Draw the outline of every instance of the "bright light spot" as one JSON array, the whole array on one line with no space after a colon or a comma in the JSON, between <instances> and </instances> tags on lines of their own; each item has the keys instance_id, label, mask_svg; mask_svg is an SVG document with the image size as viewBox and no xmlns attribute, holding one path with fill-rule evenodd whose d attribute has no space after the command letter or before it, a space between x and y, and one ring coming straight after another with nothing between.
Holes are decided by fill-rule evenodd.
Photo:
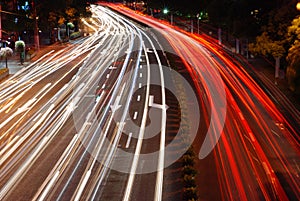
<instances>
[{"instance_id":1,"label":"bright light spot","mask_svg":"<svg viewBox=\"0 0 300 201\"><path fill-rule=\"evenodd\" d=\"M297 10L300 10L300 2L298 2L296 6Z\"/></svg>"},{"instance_id":2,"label":"bright light spot","mask_svg":"<svg viewBox=\"0 0 300 201\"><path fill-rule=\"evenodd\" d=\"M168 14L169 11L166 7L163 11L164 14Z\"/></svg>"}]
</instances>

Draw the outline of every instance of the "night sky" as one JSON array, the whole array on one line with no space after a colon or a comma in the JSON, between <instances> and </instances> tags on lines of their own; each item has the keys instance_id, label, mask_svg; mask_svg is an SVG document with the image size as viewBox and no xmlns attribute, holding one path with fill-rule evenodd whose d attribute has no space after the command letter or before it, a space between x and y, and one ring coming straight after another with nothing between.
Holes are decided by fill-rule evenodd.
<instances>
[{"instance_id":1,"label":"night sky","mask_svg":"<svg viewBox=\"0 0 300 201\"><path fill-rule=\"evenodd\" d=\"M226 8L231 6L239 8L242 10L250 10L260 8L268 10L273 8L285 2L294 1L292 0L273 0L269 1L265 0L148 0L149 5L159 7L167 7L171 9L179 10L187 12L199 12L199 10L207 10L207 9L211 10L216 9L218 10L218 7Z\"/></svg>"}]
</instances>

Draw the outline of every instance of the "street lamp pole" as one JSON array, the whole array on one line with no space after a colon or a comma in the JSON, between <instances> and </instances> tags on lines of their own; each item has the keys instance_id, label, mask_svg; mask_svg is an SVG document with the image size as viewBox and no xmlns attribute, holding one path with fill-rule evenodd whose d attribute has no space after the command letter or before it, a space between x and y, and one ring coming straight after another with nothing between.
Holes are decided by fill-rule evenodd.
<instances>
[{"instance_id":1,"label":"street lamp pole","mask_svg":"<svg viewBox=\"0 0 300 201\"><path fill-rule=\"evenodd\" d=\"M198 13L197 15L197 32L199 35L199 19L200 15Z\"/></svg>"},{"instance_id":2,"label":"street lamp pole","mask_svg":"<svg viewBox=\"0 0 300 201\"><path fill-rule=\"evenodd\" d=\"M0 39L2 39L2 0L0 3Z\"/></svg>"},{"instance_id":3,"label":"street lamp pole","mask_svg":"<svg viewBox=\"0 0 300 201\"><path fill-rule=\"evenodd\" d=\"M35 21L34 36L34 41L36 50L39 51L40 46L39 41L39 37L38 22L38 18L36 8L36 0L34 0L33 3L33 13L34 11L33 16Z\"/></svg>"}]
</instances>

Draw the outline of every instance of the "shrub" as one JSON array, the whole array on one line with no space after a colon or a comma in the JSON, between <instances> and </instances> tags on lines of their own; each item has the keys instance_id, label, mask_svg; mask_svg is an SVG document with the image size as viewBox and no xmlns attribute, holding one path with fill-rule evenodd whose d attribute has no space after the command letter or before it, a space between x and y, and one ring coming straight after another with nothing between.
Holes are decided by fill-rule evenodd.
<instances>
[{"instance_id":1,"label":"shrub","mask_svg":"<svg viewBox=\"0 0 300 201\"><path fill-rule=\"evenodd\" d=\"M15 44L15 51L18 52L24 52L25 50L25 45L24 41L18 40L20 41L16 41Z\"/></svg>"},{"instance_id":2,"label":"shrub","mask_svg":"<svg viewBox=\"0 0 300 201\"><path fill-rule=\"evenodd\" d=\"M186 189L187 188L191 188L192 187L196 189L196 184L194 176L190 175L184 175L184 180Z\"/></svg>"},{"instance_id":3,"label":"shrub","mask_svg":"<svg viewBox=\"0 0 300 201\"><path fill-rule=\"evenodd\" d=\"M193 166L194 164L194 157L193 156L185 155L182 157L182 161L184 166L188 165Z\"/></svg>"},{"instance_id":4,"label":"shrub","mask_svg":"<svg viewBox=\"0 0 300 201\"><path fill-rule=\"evenodd\" d=\"M6 58L12 56L13 52L13 50L11 48L7 47L3 48L1 48L0 52L0 56L4 58Z\"/></svg>"},{"instance_id":5,"label":"shrub","mask_svg":"<svg viewBox=\"0 0 300 201\"><path fill-rule=\"evenodd\" d=\"M195 176L197 172L192 166L187 165L182 168L183 172L184 175L188 175Z\"/></svg>"},{"instance_id":6,"label":"shrub","mask_svg":"<svg viewBox=\"0 0 300 201\"><path fill-rule=\"evenodd\" d=\"M81 36L81 32L74 32L70 35L70 39L75 39Z\"/></svg>"},{"instance_id":7,"label":"shrub","mask_svg":"<svg viewBox=\"0 0 300 201\"><path fill-rule=\"evenodd\" d=\"M198 199L197 194L196 188L195 187L192 187L188 188L184 188L184 191L183 196L184 200L196 200Z\"/></svg>"}]
</instances>

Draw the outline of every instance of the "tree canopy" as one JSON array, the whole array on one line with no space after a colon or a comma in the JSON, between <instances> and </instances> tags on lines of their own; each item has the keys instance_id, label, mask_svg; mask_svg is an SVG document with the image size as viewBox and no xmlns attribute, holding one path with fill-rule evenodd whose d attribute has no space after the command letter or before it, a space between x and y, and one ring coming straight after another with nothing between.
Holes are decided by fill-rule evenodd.
<instances>
[{"instance_id":1,"label":"tree canopy","mask_svg":"<svg viewBox=\"0 0 300 201\"><path fill-rule=\"evenodd\" d=\"M293 20L291 24L288 28L288 40L291 45L288 51L287 60L289 65L287 69L287 76L289 85L291 90L294 91L300 92L300 16Z\"/></svg>"},{"instance_id":2,"label":"tree canopy","mask_svg":"<svg viewBox=\"0 0 300 201\"><path fill-rule=\"evenodd\" d=\"M257 36L255 42L250 44L249 47L250 51L255 54L261 54L267 56L272 56L274 59L279 58L283 58L283 68L286 69L287 77L290 87L293 91L297 90L297 87L300 88L300 21L299 13L296 9L297 0L282 0L277 2L277 7L273 10L268 13L268 20L262 28L262 32L261 35Z\"/></svg>"},{"instance_id":3,"label":"tree canopy","mask_svg":"<svg viewBox=\"0 0 300 201\"><path fill-rule=\"evenodd\" d=\"M86 9L87 4L88 0L20 0L16 1L6 0L0 0L4 10L13 12L13 14L5 14L5 20L3 20L3 27L9 31L15 31L19 32L25 30L33 30L34 26L34 12L36 8L37 13L39 28L42 30L47 30L58 25L60 19L77 20L81 14L83 15L87 14ZM15 2L18 5L14 5Z\"/></svg>"}]
</instances>

